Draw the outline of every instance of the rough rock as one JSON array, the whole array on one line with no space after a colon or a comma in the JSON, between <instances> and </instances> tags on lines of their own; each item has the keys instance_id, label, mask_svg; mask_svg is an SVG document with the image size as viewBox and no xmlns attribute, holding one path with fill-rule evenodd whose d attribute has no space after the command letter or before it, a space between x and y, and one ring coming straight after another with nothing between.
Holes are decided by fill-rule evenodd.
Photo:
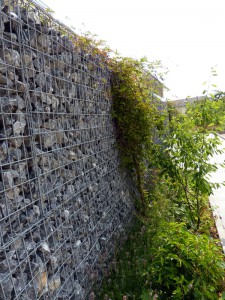
<instances>
[{"instance_id":1,"label":"rough rock","mask_svg":"<svg viewBox=\"0 0 225 300\"><path fill-rule=\"evenodd\" d=\"M0 84L5 85L7 84L7 77L1 74L0 75Z\"/></svg>"},{"instance_id":2,"label":"rough rock","mask_svg":"<svg viewBox=\"0 0 225 300\"><path fill-rule=\"evenodd\" d=\"M7 68L6 67L6 66L3 60L2 59L1 57L0 59L0 71L3 75L5 73Z\"/></svg>"},{"instance_id":3,"label":"rough rock","mask_svg":"<svg viewBox=\"0 0 225 300\"><path fill-rule=\"evenodd\" d=\"M40 73L36 76L35 80L35 84L36 82L37 87L41 87L43 92L50 93L52 92L52 77L44 73Z\"/></svg>"},{"instance_id":4,"label":"rough rock","mask_svg":"<svg viewBox=\"0 0 225 300\"><path fill-rule=\"evenodd\" d=\"M61 279L59 275L57 276L55 276L51 279L50 280L48 284L49 289L51 293L57 290L61 285Z\"/></svg>"},{"instance_id":5,"label":"rough rock","mask_svg":"<svg viewBox=\"0 0 225 300\"><path fill-rule=\"evenodd\" d=\"M15 176L12 170L8 170L10 171L3 171L2 176L3 183L6 188L12 188L13 186L13 180L15 177ZM18 174L17 171L16 174Z\"/></svg>"},{"instance_id":6,"label":"rough rock","mask_svg":"<svg viewBox=\"0 0 225 300\"><path fill-rule=\"evenodd\" d=\"M11 292L13 291L13 287L16 281L16 279L15 278L11 278L9 275L7 278L5 273L0 273L0 283L1 281L0 290L0 300L10 299L11 297Z\"/></svg>"},{"instance_id":7,"label":"rough rock","mask_svg":"<svg viewBox=\"0 0 225 300\"><path fill-rule=\"evenodd\" d=\"M11 42L9 43L16 43L17 41L17 35L13 33L5 32L4 33L4 38L9 41Z\"/></svg>"},{"instance_id":8,"label":"rough rock","mask_svg":"<svg viewBox=\"0 0 225 300\"><path fill-rule=\"evenodd\" d=\"M55 136L54 132L53 132L49 130L44 129L40 128L42 129L37 130L37 134L36 137L42 147L47 148L52 147L56 142Z\"/></svg>"},{"instance_id":9,"label":"rough rock","mask_svg":"<svg viewBox=\"0 0 225 300\"><path fill-rule=\"evenodd\" d=\"M105 68L101 58L88 52L79 45L77 36L69 37L62 32L62 27L46 18L40 11L27 3L22 8L13 0L5 0L5 4L1 1L2 14L0 20L0 31L4 39L0 39L0 158L1 165L0 186L0 300L12 300L16 297L22 300L31 300L39 298L50 299L86 299L94 280L101 281L102 264L99 260L99 252L103 257L109 257L114 245L112 236L119 224L126 223L130 217L133 205L128 189L127 177L119 168L119 154L115 147L116 143L114 128L111 118L112 101L109 96L110 71Z\"/></svg>"},{"instance_id":10,"label":"rough rock","mask_svg":"<svg viewBox=\"0 0 225 300\"><path fill-rule=\"evenodd\" d=\"M51 40L49 36L41 34L39 34L37 38L37 41L43 48L44 51L47 47L48 50L51 45Z\"/></svg>"},{"instance_id":11,"label":"rough rock","mask_svg":"<svg viewBox=\"0 0 225 300\"><path fill-rule=\"evenodd\" d=\"M25 108L25 101L18 95L12 95L9 99L9 103L11 106L18 107L19 110L21 110Z\"/></svg>"},{"instance_id":12,"label":"rough rock","mask_svg":"<svg viewBox=\"0 0 225 300\"><path fill-rule=\"evenodd\" d=\"M0 7L1 10L3 10L3 8L4 8L6 4L5 5L5 0L1 0Z\"/></svg>"},{"instance_id":13,"label":"rough rock","mask_svg":"<svg viewBox=\"0 0 225 300\"><path fill-rule=\"evenodd\" d=\"M20 67L20 56L18 52L15 50L6 48L2 51L0 51L0 56L4 62L12 66L16 67Z\"/></svg>"}]
</instances>

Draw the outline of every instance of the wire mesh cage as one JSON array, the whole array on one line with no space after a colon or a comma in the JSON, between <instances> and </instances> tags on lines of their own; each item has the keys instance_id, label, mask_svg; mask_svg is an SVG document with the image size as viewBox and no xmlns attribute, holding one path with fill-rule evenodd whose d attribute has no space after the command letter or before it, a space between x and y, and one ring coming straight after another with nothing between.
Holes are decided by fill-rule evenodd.
<instances>
[{"instance_id":1,"label":"wire mesh cage","mask_svg":"<svg viewBox=\"0 0 225 300\"><path fill-rule=\"evenodd\" d=\"M99 283L103 275L103 267L113 248L113 235L121 231L132 215L133 205L129 192L125 174L119 170L119 159L115 144L115 134L111 115L112 103L108 92L110 87L110 72L98 56L81 48L77 42L78 37L67 28L49 16L42 8L30 1L14 1L0 1L0 156L0 300L19 299L23 300L46 299L85 299L91 291L93 282Z\"/></svg>"}]
</instances>

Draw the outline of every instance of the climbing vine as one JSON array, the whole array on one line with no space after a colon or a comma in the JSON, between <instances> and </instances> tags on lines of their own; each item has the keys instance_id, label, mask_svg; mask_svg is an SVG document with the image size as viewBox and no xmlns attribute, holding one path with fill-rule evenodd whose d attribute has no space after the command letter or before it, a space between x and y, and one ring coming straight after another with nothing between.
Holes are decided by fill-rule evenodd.
<instances>
[{"instance_id":1,"label":"climbing vine","mask_svg":"<svg viewBox=\"0 0 225 300\"><path fill-rule=\"evenodd\" d=\"M136 60L129 58L116 57L111 63L113 74L112 80L113 114L115 119L119 145L124 165L129 168L133 175L140 193L141 203L140 209L144 212L146 210L145 181L146 168L149 163L152 156L152 152L155 151L158 131L162 128L165 116L160 108L164 104L158 99L162 93L163 85L156 77L152 76L151 70L159 66L158 62L149 64L146 59Z\"/></svg>"}]
</instances>

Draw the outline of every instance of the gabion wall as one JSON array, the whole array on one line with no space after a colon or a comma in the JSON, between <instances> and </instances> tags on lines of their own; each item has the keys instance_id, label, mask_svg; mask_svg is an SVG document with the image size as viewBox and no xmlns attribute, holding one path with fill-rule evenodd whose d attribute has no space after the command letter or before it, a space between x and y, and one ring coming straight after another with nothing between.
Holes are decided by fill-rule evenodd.
<instances>
[{"instance_id":1,"label":"gabion wall","mask_svg":"<svg viewBox=\"0 0 225 300\"><path fill-rule=\"evenodd\" d=\"M87 299L92 291L92 283L101 281L106 260L113 248L114 235L121 231L132 215L133 207L125 174L119 168L119 159L115 144L114 126L111 117L111 101L109 93L110 72L98 56L83 51L76 42L76 36L31 3L16 1L1 1L0 26L0 197L0 300L18 299L22 300L47 299Z\"/></svg>"}]
</instances>

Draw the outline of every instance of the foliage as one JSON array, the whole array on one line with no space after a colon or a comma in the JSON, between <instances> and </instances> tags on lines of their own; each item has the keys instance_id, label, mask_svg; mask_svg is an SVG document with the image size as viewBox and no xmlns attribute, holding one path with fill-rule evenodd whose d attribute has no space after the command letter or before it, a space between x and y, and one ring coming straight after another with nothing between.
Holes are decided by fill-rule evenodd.
<instances>
[{"instance_id":1,"label":"foliage","mask_svg":"<svg viewBox=\"0 0 225 300\"><path fill-rule=\"evenodd\" d=\"M207 96L204 101L195 102L191 105L188 105L187 110L187 115L193 119L195 124L199 127L204 125L207 129L207 130L214 131L221 131L225 130L225 98L223 93L218 91L214 94L211 94L209 99ZM204 111L204 114L201 113Z\"/></svg>"},{"instance_id":2,"label":"foliage","mask_svg":"<svg viewBox=\"0 0 225 300\"><path fill-rule=\"evenodd\" d=\"M114 109L114 116L117 127L118 139L124 165L132 171L140 193L141 201L141 207L142 213L145 211L146 205L144 190L144 179L146 164L148 162L155 145L157 134L157 130L161 128L164 121L162 112L159 108L161 104L157 96L162 93L162 84L156 78L152 76L150 70L152 70L154 64L147 63L146 59L136 60L129 58L117 58L112 61L113 76L112 85L112 90Z\"/></svg>"},{"instance_id":3,"label":"foliage","mask_svg":"<svg viewBox=\"0 0 225 300\"><path fill-rule=\"evenodd\" d=\"M183 223L173 223L163 222L152 244L149 254L152 258L152 261L147 269L147 276L152 283L152 288L163 291L164 295L160 299L167 299L171 298L176 299L218 299L216 292L224 276L224 264L222 261L222 255L217 245L205 235L196 235L187 230Z\"/></svg>"},{"instance_id":4,"label":"foliage","mask_svg":"<svg viewBox=\"0 0 225 300\"><path fill-rule=\"evenodd\" d=\"M127 239L123 244L119 243L111 269L110 276L106 278L99 298L118 300L122 299L125 294L128 299L143 299L154 299L155 293L153 290L149 290L149 285L146 287L146 276L143 276L151 262L151 257L148 252L155 237L162 221L171 220L173 213L169 199L174 196L173 188L168 182L168 180L163 180L159 179L157 170L151 171L155 174L151 179L151 188L148 192L148 202L152 204L147 206L145 217L139 214L137 214L132 228ZM107 294L108 297L103 298Z\"/></svg>"},{"instance_id":5,"label":"foliage","mask_svg":"<svg viewBox=\"0 0 225 300\"><path fill-rule=\"evenodd\" d=\"M219 290L221 281L224 275L223 257L220 247L215 244L207 235L198 234L194 233L187 229L184 223L175 222L179 217L188 220L188 216L184 208L178 206L175 200L178 195L176 184L164 176L159 177L159 173L154 169L154 176L148 198L150 202L145 217L138 216L127 240L123 245L119 244L115 259L113 262L110 276L106 278L99 299L104 299L121 300L126 294L127 300L137 299L169 299L169 297L176 299L216 299L216 292ZM175 265L176 260L166 259L175 253L184 260L184 266ZM185 290L189 284L193 285L192 291L182 298L178 292L181 286ZM166 281L168 274L176 279ZM172 245L177 245L180 244L180 248L173 250ZM161 266L161 259L165 260L165 264ZM164 286L168 282L169 288ZM203 284L207 284L204 291ZM163 282L157 282L161 278ZM214 261L213 268L210 266ZM191 273L193 277L189 280ZM107 293L108 297L103 298ZM208 218L204 222L208 223ZM196 278L200 277L199 282Z\"/></svg>"},{"instance_id":6,"label":"foliage","mask_svg":"<svg viewBox=\"0 0 225 300\"><path fill-rule=\"evenodd\" d=\"M153 96L157 91L152 89L151 77L142 62L126 58L114 61L113 71L114 75L112 89L114 104L114 115L117 127L119 146L122 154L123 162L133 173L142 199L138 217L145 226L144 232L137 228L133 238L129 239L122 250L118 253L116 266L113 270L111 280L106 289L112 299L122 299L124 294L129 299L170 299L217 299L217 293L224 274L223 256L220 248L203 232L209 233L210 219L210 212L208 208L208 197L217 185L210 183L207 176L217 168L209 160L218 150L219 140L216 134L211 135L211 123L215 121L210 117L216 105L205 101L198 105L190 106L186 115L172 114L170 119L164 111L158 110L159 104Z\"/></svg>"},{"instance_id":7,"label":"foliage","mask_svg":"<svg viewBox=\"0 0 225 300\"><path fill-rule=\"evenodd\" d=\"M158 163L165 173L177 184L179 191L179 198L180 204L185 206L188 209L190 222L190 226L198 230L200 226L202 212L206 204L207 198L212 192L214 188L218 187L218 184L210 182L208 175L217 169L217 166L210 161L210 159L214 154L221 153L222 150L218 149L220 142L219 137L214 133L213 135L209 130L209 125L211 122L212 106L208 105L208 101L207 100L189 107L186 115L178 114L173 116L170 121L168 129L163 142L164 147L157 157Z\"/></svg>"},{"instance_id":8,"label":"foliage","mask_svg":"<svg viewBox=\"0 0 225 300\"><path fill-rule=\"evenodd\" d=\"M144 225L145 231L137 228L134 237L130 238L118 255L116 266L113 270L111 280L107 285L106 290L112 299L122 299L124 294L129 299L170 299L216 299L219 284L224 275L223 257L220 248L207 236L201 233L209 233L209 220L208 197L217 184L210 183L207 177L209 173L216 170L216 166L209 162L209 158L218 152L219 139L216 134L211 135L210 131L212 120L210 116L215 107L205 102L188 108L187 115L172 114L170 119L163 110L159 110L159 101L154 96L160 91L154 86L155 80L150 74L150 68L146 68L145 63L128 58L117 59L112 62L113 77L112 86L112 92L114 103L114 115L117 127L119 145L124 165L131 170L140 193L141 202L138 217ZM176 253L172 252L174 243L180 246ZM178 257L177 261L168 259L173 255ZM210 264L214 262L213 269Z\"/></svg>"}]
</instances>

